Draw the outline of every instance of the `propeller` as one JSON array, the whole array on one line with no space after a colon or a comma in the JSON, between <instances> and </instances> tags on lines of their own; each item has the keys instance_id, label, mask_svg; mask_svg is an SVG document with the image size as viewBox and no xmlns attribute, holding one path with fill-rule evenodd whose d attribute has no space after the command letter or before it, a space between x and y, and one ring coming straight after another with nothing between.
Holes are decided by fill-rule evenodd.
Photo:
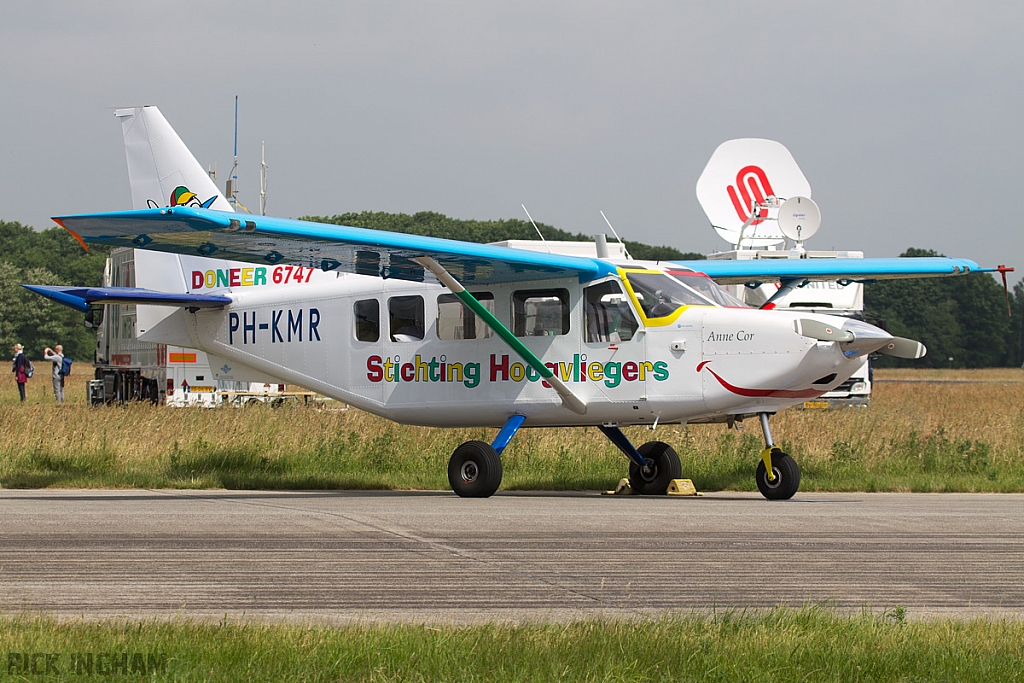
<instances>
[{"instance_id":1,"label":"propeller","mask_svg":"<svg viewBox=\"0 0 1024 683\"><path fill-rule=\"evenodd\" d=\"M796 319L794 322L794 327L797 334L821 341L838 342L852 342L856 337L853 333L817 320L809 319Z\"/></svg>"},{"instance_id":2,"label":"propeller","mask_svg":"<svg viewBox=\"0 0 1024 683\"><path fill-rule=\"evenodd\" d=\"M841 328L820 320L803 318L794 320L794 328L797 334L820 341L829 342L837 342L843 344L843 353L848 357L875 352L900 358L915 359L925 356L928 349L918 341L894 336L876 326L854 319L846 320Z\"/></svg>"},{"instance_id":3,"label":"propeller","mask_svg":"<svg viewBox=\"0 0 1024 683\"><path fill-rule=\"evenodd\" d=\"M927 352L926 347L919 341L898 337L894 337L888 344L875 351L882 354L900 358L915 359L921 358L925 356Z\"/></svg>"}]
</instances>

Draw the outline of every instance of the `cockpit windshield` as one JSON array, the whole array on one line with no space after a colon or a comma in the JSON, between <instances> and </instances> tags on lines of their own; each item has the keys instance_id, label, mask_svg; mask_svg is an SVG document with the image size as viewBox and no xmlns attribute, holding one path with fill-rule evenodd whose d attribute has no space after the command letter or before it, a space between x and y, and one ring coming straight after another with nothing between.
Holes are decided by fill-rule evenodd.
<instances>
[{"instance_id":1,"label":"cockpit windshield","mask_svg":"<svg viewBox=\"0 0 1024 683\"><path fill-rule=\"evenodd\" d=\"M658 318L670 315L682 306L693 305L714 305L712 301L663 273L637 272L627 272L626 276L646 317L651 318Z\"/></svg>"},{"instance_id":2,"label":"cockpit windshield","mask_svg":"<svg viewBox=\"0 0 1024 683\"><path fill-rule=\"evenodd\" d=\"M723 307L750 307L746 303L731 294L727 290L703 273L688 271L679 271L671 270L667 273Z\"/></svg>"},{"instance_id":3,"label":"cockpit windshield","mask_svg":"<svg viewBox=\"0 0 1024 683\"><path fill-rule=\"evenodd\" d=\"M678 273L681 277L673 277L663 273L647 272L630 272L626 271L625 275L646 318L659 318L669 316L683 306L695 305L708 306L735 306L746 307L743 303L730 295L709 278L697 273Z\"/></svg>"}]
</instances>

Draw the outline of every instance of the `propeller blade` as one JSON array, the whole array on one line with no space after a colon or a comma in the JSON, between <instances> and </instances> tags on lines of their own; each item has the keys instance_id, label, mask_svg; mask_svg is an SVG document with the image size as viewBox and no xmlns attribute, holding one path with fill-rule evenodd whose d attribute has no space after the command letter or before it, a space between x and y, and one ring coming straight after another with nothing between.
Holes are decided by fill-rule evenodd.
<instances>
[{"instance_id":1,"label":"propeller blade","mask_svg":"<svg viewBox=\"0 0 1024 683\"><path fill-rule=\"evenodd\" d=\"M849 342L854 340L855 334L836 327L816 320L808 319L798 319L794 321L794 327L797 334L803 336L821 341L834 342Z\"/></svg>"},{"instance_id":2,"label":"propeller blade","mask_svg":"<svg viewBox=\"0 0 1024 683\"><path fill-rule=\"evenodd\" d=\"M918 341L905 338L895 337L887 344L878 349L877 353L901 358L914 359L922 358L926 355L927 351L926 347Z\"/></svg>"}]
</instances>

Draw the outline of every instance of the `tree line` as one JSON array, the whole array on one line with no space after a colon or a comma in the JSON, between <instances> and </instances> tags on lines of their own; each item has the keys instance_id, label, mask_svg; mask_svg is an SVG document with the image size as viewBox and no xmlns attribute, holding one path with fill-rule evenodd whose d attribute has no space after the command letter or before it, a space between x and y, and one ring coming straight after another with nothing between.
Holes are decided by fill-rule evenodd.
<instances>
[{"instance_id":1,"label":"tree line","mask_svg":"<svg viewBox=\"0 0 1024 683\"><path fill-rule=\"evenodd\" d=\"M1018 282L1008 294L1012 317L1007 315L1007 302L1001 285L986 273L958 277L879 281L865 286L865 313L868 319L896 335L920 340L929 348L927 357L913 362L885 357L879 360L879 366L982 368L1024 364L1024 282ZM95 334L84 326L83 314L49 301L22 288L21 283L84 286L100 286L108 249L91 245L86 253L74 238L58 226L40 232L19 223L0 221L0 344L9 351L15 342L24 344L28 357L39 360L45 347L62 343L66 354L83 364L92 363L95 347ZM534 227L528 222L514 219L487 221L453 219L438 213L394 214L379 212L364 212L305 218L320 222L478 242L536 238ZM625 241L628 252L635 258L645 260L694 260L704 258L701 254L683 252L675 248ZM545 224L537 225L546 240L591 241L592 236L564 231ZM903 256L936 256L934 251L909 249Z\"/></svg>"}]
</instances>

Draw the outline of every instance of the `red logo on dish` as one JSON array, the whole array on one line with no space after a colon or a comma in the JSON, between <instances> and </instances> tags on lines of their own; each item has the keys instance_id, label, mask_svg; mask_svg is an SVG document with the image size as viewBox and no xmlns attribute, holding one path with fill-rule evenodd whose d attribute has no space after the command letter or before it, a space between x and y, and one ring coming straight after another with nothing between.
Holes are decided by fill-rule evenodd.
<instances>
[{"instance_id":1,"label":"red logo on dish","mask_svg":"<svg viewBox=\"0 0 1024 683\"><path fill-rule=\"evenodd\" d=\"M757 166L750 165L743 168L737 174L735 187L731 185L727 187L728 194L741 221L745 222L749 219L752 202L759 204L763 203L768 196L774 196L774 192L763 169ZM750 224L757 225L767 217L767 209L760 209L757 217Z\"/></svg>"}]
</instances>

